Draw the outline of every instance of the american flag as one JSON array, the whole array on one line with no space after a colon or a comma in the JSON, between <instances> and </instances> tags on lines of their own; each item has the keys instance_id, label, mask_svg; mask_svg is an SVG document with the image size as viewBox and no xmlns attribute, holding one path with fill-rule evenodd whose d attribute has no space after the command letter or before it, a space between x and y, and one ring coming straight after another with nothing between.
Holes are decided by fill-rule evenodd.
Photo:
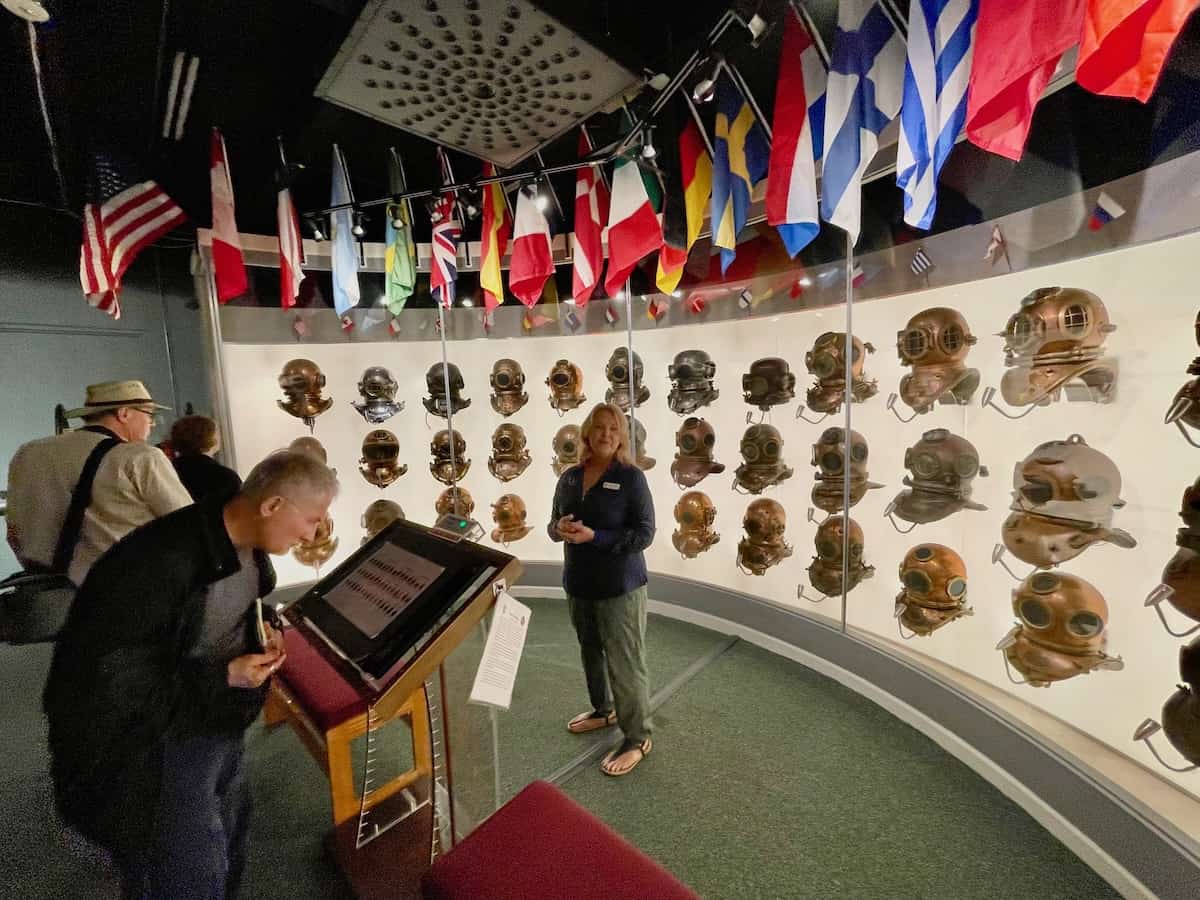
<instances>
[{"instance_id":1,"label":"american flag","mask_svg":"<svg viewBox=\"0 0 1200 900\"><path fill-rule=\"evenodd\" d=\"M454 195L447 193L441 195L436 203L431 243L431 292L436 300L440 300L446 307L451 307L454 303L457 274L457 255L458 243L462 233L462 227L455 217L456 207Z\"/></svg>"},{"instance_id":2,"label":"american flag","mask_svg":"<svg viewBox=\"0 0 1200 900\"><path fill-rule=\"evenodd\" d=\"M136 183L127 171L108 155L95 154L92 176L89 180L89 199L84 209L80 269L81 286L89 304L116 318L120 317L119 297L122 276L141 250L186 220L183 210L153 180Z\"/></svg>"}]
</instances>

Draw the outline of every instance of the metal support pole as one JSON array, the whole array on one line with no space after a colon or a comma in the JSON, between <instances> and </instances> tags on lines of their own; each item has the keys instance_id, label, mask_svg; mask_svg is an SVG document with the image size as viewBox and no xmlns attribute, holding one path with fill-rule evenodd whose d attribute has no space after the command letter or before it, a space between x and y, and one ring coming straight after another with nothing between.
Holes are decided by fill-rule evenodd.
<instances>
[{"instance_id":1,"label":"metal support pole","mask_svg":"<svg viewBox=\"0 0 1200 900\"><path fill-rule=\"evenodd\" d=\"M852 329L853 259L853 242L848 232L846 238L846 254L845 287L846 310L844 358L844 368L845 442L849 447L851 427L852 371L853 338ZM842 544L842 591L841 630L844 634L847 629L847 614L850 547L850 479L846 477L843 481L843 514L844 522Z\"/></svg>"},{"instance_id":2,"label":"metal support pole","mask_svg":"<svg viewBox=\"0 0 1200 900\"><path fill-rule=\"evenodd\" d=\"M455 513L459 508L459 496L457 486L457 473L455 456L454 435L452 424L452 408L447 347L445 317L445 306L439 297L437 304L440 340L442 353L444 394L446 405L446 413L450 462L451 487Z\"/></svg>"},{"instance_id":3,"label":"metal support pole","mask_svg":"<svg viewBox=\"0 0 1200 900\"><path fill-rule=\"evenodd\" d=\"M637 434L636 429L636 396L634 370L631 281L627 279L625 286L625 298L628 364L627 374L629 398L630 420L630 442L635 462L638 458Z\"/></svg>"}]
</instances>

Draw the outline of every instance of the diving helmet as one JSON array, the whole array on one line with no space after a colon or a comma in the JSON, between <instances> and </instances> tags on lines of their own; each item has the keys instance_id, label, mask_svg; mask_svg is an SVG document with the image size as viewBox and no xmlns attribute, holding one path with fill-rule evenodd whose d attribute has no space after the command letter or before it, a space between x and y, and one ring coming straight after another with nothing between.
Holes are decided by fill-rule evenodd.
<instances>
[{"instance_id":1,"label":"diving helmet","mask_svg":"<svg viewBox=\"0 0 1200 900\"><path fill-rule=\"evenodd\" d=\"M967 576L964 561L953 549L937 543L926 543L910 548L898 568L902 589L896 600L896 614L901 624L917 635L927 636L939 628L965 615L973 615L973 610L967 606Z\"/></svg>"},{"instance_id":2,"label":"diving helmet","mask_svg":"<svg viewBox=\"0 0 1200 900\"><path fill-rule=\"evenodd\" d=\"M296 452L305 453L314 457L324 464L328 465L327 453L320 441L314 437L308 436L303 436L293 440L289 445L288 449Z\"/></svg>"},{"instance_id":3,"label":"diving helmet","mask_svg":"<svg viewBox=\"0 0 1200 900\"><path fill-rule=\"evenodd\" d=\"M1108 542L1127 549L1136 546L1136 540L1123 530L1111 528L1113 511L1125 505L1120 498L1121 476L1115 464L1105 454L1088 446L1080 435L1074 434L1064 440L1043 443L1014 467L1012 511L1002 529L1002 541L1014 556L1038 568L1051 567L1076 557L1095 542Z\"/></svg>"},{"instance_id":4,"label":"diving helmet","mask_svg":"<svg viewBox=\"0 0 1200 900\"><path fill-rule=\"evenodd\" d=\"M450 485L464 477L469 470L470 460L465 458L466 450L466 442L457 431L444 429L437 432L432 438L430 447L432 456L430 467L431 472L436 479L444 484ZM451 462L451 440L453 440L453 466Z\"/></svg>"},{"instance_id":5,"label":"diving helmet","mask_svg":"<svg viewBox=\"0 0 1200 900\"><path fill-rule=\"evenodd\" d=\"M677 432L675 438L677 449L671 468L672 477L681 488L692 487L709 474L719 474L725 470L725 465L714 461L712 457L715 440L715 433L711 425L704 419L690 416L683 423Z\"/></svg>"},{"instance_id":6,"label":"diving helmet","mask_svg":"<svg viewBox=\"0 0 1200 900\"><path fill-rule=\"evenodd\" d=\"M610 384L605 396L605 402L614 404L624 411L630 410L629 359L629 350L625 347L619 347L613 351L606 365L606 377ZM643 383L644 368L640 356L634 351L633 356L633 389L635 393L634 407L641 406L650 396L649 389Z\"/></svg>"},{"instance_id":7,"label":"diving helmet","mask_svg":"<svg viewBox=\"0 0 1200 900\"><path fill-rule=\"evenodd\" d=\"M531 456L526 446L526 437L522 427L513 423L504 422L495 429L492 438L492 454L488 460L488 468L492 475L502 482L508 482L522 474L531 462Z\"/></svg>"},{"instance_id":8,"label":"diving helmet","mask_svg":"<svg viewBox=\"0 0 1200 900\"><path fill-rule=\"evenodd\" d=\"M382 489L387 487L407 472L407 466L398 463L400 446L398 440L392 432L385 429L377 429L370 432L364 439L362 445L362 455L360 459L360 472L368 482Z\"/></svg>"},{"instance_id":9,"label":"diving helmet","mask_svg":"<svg viewBox=\"0 0 1200 900\"><path fill-rule=\"evenodd\" d=\"M635 465L643 471L650 471L656 464L656 458L651 457L646 453L647 431L641 420L636 420L627 414L626 419L628 428L636 445L635 452Z\"/></svg>"},{"instance_id":10,"label":"diving helmet","mask_svg":"<svg viewBox=\"0 0 1200 900\"><path fill-rule=\"evenodd\" d=\"M332 398L322 398L321 391L326 384L326 378L316 363L306 359L292 359L286 363L278 379L279 386L284 392L286 399L277 401L279 407L289 414L300 419L311 429L314 424L315 417L329 409L333 402Z\"/></svg>"},{"instance_id":11,"label":"diving helmet","mask_svg":"<svg viewBox=\"0 0 1200 900\"><path fill-rule=\"evenodd\" d=\"M528 401L528 394L523 391L525 376L519 363L515 360L503 357L494 363L490 381L492 389L491 404L495 411L506 417L511 415L523 407Z\"/></svg>"},{"instance_id":12,"label":"diving helmet","mask_svg":"<svg viewBox=\"0 0 1200 900\"><path fill-rule=\"evenodd\" d=\"M353 406L368 423L379 424L404 409L404 402L394 402L398 385L386 368L374 366L366 369L363 373L358 384L358 389L363 401L352 401Z\"/></svg>"},{"instance_id":13,"label":"diving helmet","mask_svg":"<svg viewBox=\"0 0 1200 900\"><path fill-rule=\"evenodd\" d=\"M903 482L909 489L901 492L893 502L893 510L898 517L907 522L922 524L938 521L962 509L981 511L987 508L970 500L972 482L976 475L987 476L987 468L980 465L977 451L969 441L941 428L925 432L917 443L905 452L904 466L912 473L904 477Z\"/></svg>"},{"instance_id":14,"label":"diving helmet","mask_svg":"<svg viewBox=\"0 0 1200 900\"><path fill-rule=\"evenodd\" d=\"M821 413L835 413L841 409L846 390L845 375L845 333L827 332L819 336L805 358L806 368L819 380L807 391L807 406L814 411ZM875 352L875 347L852 336L851 371L851 396L854 403L862 402L875 395L878 389L876 381L865 376L864 371L866 354Z\"/></svg>"},{"instance_id":15,"label":"diving helmet","mask_svg":"<svg viewBox=\"0 0 1200 900\"><path fill-rule=\"evenodd\" d=\"M320 567L331 559L336 551L338 544L338 539L333 536L333 523L331 517L326 516L317 528L314 537L311 541L302 541L292 548L292 557L302 564L313 567L319 571Z\"/></svg>"},{"instance_id":16,"label":"diving helmet","mask_svg":"<svg viewBox=\"0 0 1200 900\"><path fill-rule=\"evenodd\" d=\"M839 427L825 429L813 447L812 464L817 467L812 495L813 505L826 512L837 512L843 509L844 487L848 478L850 485L850 507L854 506L865 494L867 490L883 486L870 481L867 468L869 451L865 437L851 429L849 443L846 439L846 430Z\"/></svg>"},{"instance_id":17,"label":"diving helmet","mask_svg":"<svg viewBox=\"0 0 1200 900\"><path fill-rule=\"evenodd\" d=\"M550 388L549 402L551 406L561 414L578 407L587 400L583 392L583 376L580 367L565 359L555 361L545 382Z\"/></svg>"},{"instance_id":18,"label":"diving helmet","mask_svg":"<svg viewBox=\"0 0 1200 900\"><path fill-rule=\"evenodd\" d=\"M1186 488L1183 495L1180 514L1185 526L1178 530L1176 536L1177 550L1163 571L1162 583L1173 589L1168 600L1181 614L1200 622L1200 477L1196 482Z\"/></svg>"},{"instance_id":19,"label":"diving helmet","mask_svg":"<svg viewBox=\"0 0 1200 900\"><path fill-rule=\"evenodd\" d=\"M362 514L361 525L367 533L361 541L364 545L394 521L405 518L404 513L399 504L394 501L385 499L379 499L371 503Z\"/></svg>"},{"instance_id":20,"label":"diving helmet","mask_svg":"<svg viewBox=\"0 0 1200 900\"><path fill-rule=\"evenodd\" d=\"M559 477L567 468L579 464L582 446L582 442L579 425L568 424L559 428L554 437L553 444L554 458L552 462L552 467L555 474Z\"/></svg>"},{"instance_id":21,"label":"diving helmet","mask_svg":"<svg viewBox=\"0 0 1200 900\"><path fill-rule=\"evenodd\" d=\"M436 363L426 372L426 380L429 396L421 400L428 413L447 419L448 413L456 414L470 406L471 401L461 395L464 385L464 379L458 367L452 363L446 364ZM448 371L450 397L446 397L446 375Z\"/></svg>"},{"instance_id":22,"label":"diving helmet","mask_svg":"<svg viewBox=\"0 0 1200 900\"><path fill-rule=\"evenodd\" d=\"M492 506L493 518L497 526L491 533L492 540L500 543L507 544L525 537L532 530L532 526L525 525L527 515L524 501L516 494L503 494Z\"/></svg>"},{"instance_id":23,"label":"diving helmet","mask_svg":"<svg viewBox=\"0 0 1200 900\"><path fill-rule=\"evenodd\" d=\"M719 391L714 384L716 366L708 353L702 350L686 350L677 354L668 368L668 376L672 383L668 398L668 407L678 415L688 415L718 399Z\"/></svg>"},{"instance_id":24,"label":"diving helmet","mask_svg":"<svg viewBox=\"0 0 1200 900\"><path fill-rule=\"evenodd\" d=\"M674 517L679 527L673 532L672 540L676 550L686 558L694 558L718 542L720 537L712 528L715 521L716 509L710 498L704 493L697 491L688 491L681 496L674 508Z\"/></svg>"},{"instance_id":25,"label":"diving helmet","mask_svg":"<svg viewBox=\"0 0 1200 900\"><path fill-rule=\"evenodd\" d=\"M1162 726L1167 739L1175 749L1193 765L1200 765L1200 699L1196 696L1200 688L1200 636L1180 649L1180 674L1182 682L1174 693L1165 703L1162 712Z\"/></svg>"},{"instance_id":26,"label":"diving helmet","mask_svg":"<svg viewBox=\"0 0 1200 900\"><path fill-rule=\"evenodd\" d=\"M435 512L440 517L444 515L451 514L469 518L473 513L475 505L473 499L467 489L456 485L441 492L435 502Z\"/></svg>"},{"instance_id":27,"label":"diving helmet","mask_svg":"<svg viewBox=\"0 0 1200 900\"><path fill-rule=\"evenodd\" d=\"M747 428L741 440L740 451L744 461L736 470L734 483L735 489L739 487L748 493L759 494L766 488L779 483L791 477L794 471L784 463L782 457L783 439L778 429L768 424L756 424Z\"/></svg>"},{"instance_id":28,"label":"diving helmet","mask_svg":"<svg viewBox=\"0 0 1200 900\"><path fill-rule=\"evenodd\" d=\"M873 576L875 569L863 562L865 539L862 529L853 519L847 519L840 515L829 517L819 525L814 540L816 555L808 568L809 580L814 589L826 596L840 596L843 592L843 543L848 533L847 579L844 590L847 594L863 580Z\"/></svg>"},{"instance_id":29,"label":"diving helmet","mask_svg":"<svg viewBox=\"0 0 1200 900\"><path fill-rule=\"evenodd\" d=\"M929 412L938 400L964 405L969 403L980 382L979 370L965 367L965 360L971 347L977 342L962 314L952 308L938 307L925 310L912 317L897 337L897 348L901 363L912 368L911 372L902 377L899 389L900 399L918 413Z\"/></svg>"},{"instance_id":30,"label":"diving helmet","mask_svg":"<svg viewBox=\"0 0 1200 900\"><path fill-rule=\"evenodd\" d=\"M1100 592L1087 581L1064 572L1037 571L1028 576L1012 593L1012 607L1019 620L1000 645L1009 664L1024 676L1029 685L1040 687L1100 668L1114 670L1123 668L1122 660L1105 654L1108 607Z\"/></svg>"},{"instance_id":31,"label":"diving helmet","mask_svg":"<svg viewBox=\"0 0 1200 900\"><path fill-rule=\"evenodd\" d=\"M1200 377L1194 377L1180 388L1170 406L1164 420L1165 424L1177 423L1181 429L1184 424L1195 430L1200 428ZM1187 375L1200 376L1200 357L1195 357L1187 369ZM1194 324L1196 340L1200 346L1200 312L1198 312Z\"/></svg>"},{"instance_id":32,"label":"diving helmet","mask_svg":"<svg viewBox=\"0 0 1200 900\"><path fill-rule=\"evenodd\" d=\"M1102 356L1105 337L1117 328L1110 321L1106 306L1096 294L1079 288L1046 287L1034 290L1021 301L1020 310L1009 319L1005 329L1005 365L1011 368L1002 375L1000 392L1006 402L1015 407L1049 402L1051 394L1071 382L1082 383L1087 399L1105 404L1113 399L1118 368L1116 359Z\"/></svg>"},{"instance_id":33,"label":"diving helmet","mask_svg":"<svg viewBox=\"0 0 1200 900\"><path fill-rule=\"evenodd\" d=\"M763 358L752 362L748 372L742 375L743 398L746 403L764 412L774 406L788 404L795 396L795 376L790 370L786 360L779 358Z\"/></svg>"},{"instance_id":34,"label":"diving helmet","mask_svg":"<svg viewBox=\"0 0 1200 900\"><path fill-rule=\"evenodd\" d=\"M743 522L745 536L739 541L737 562L738 568L746 573L761 576L765 574L766 570L792 555L792 548L784 539L786 524L786 514L783 506L776 501L768 498L761 498L753 501L747 507Z\"/></svg>"}]
</instances>

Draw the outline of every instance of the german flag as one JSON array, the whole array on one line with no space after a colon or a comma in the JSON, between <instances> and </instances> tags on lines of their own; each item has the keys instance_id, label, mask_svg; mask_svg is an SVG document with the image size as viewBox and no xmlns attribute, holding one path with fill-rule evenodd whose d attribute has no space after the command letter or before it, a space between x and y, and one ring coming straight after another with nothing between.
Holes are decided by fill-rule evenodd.
<instances>
[{"instance_id":1,"label":"german flag","mask_svg":"<svg viewBox=\"0 0 1200 900\"><path fill-rule=\"evenodd\" d=\"M694 120L689 119L679 135L677 155L673 163L663 167L667 182L663 224L665 244L660 252L656 282L659 290L665 293L672 293L679 283L690 250L701 230L712 187L712 162L699 129Z\"/></svg>"}]
</instances>

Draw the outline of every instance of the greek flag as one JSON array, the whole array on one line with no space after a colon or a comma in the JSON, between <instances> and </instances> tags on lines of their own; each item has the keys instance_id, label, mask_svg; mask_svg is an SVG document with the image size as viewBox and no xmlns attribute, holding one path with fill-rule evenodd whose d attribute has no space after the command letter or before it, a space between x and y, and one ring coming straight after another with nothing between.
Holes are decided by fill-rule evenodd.
<instances>
[{"instance_id":1,"label":"greek flag","mask_svg":"<svg viewBox=\"0 0 1200 900\"><path fill-rule=\"evenodd\" d=\"M919 247L913 257L910 266L910 270L915 274L923 274L933 267L933 263L922 247Z\"/></svg>"},{"instance_id":2,"label":"greek flag","mask_svg":"<svg viewBox=\"0 0 1200 900\"><path fill-rule=\"evenodd\" d=\"M890 18L876 0L841 0L826 93L821 209L822 218L845 230L853 242L857 241L861 224L861 181L864 170L877 151L879 134L900 109L903 83L904 41Z\"/></svg>"},{"instance_id":3,"label":"greek flag","mask_svg":"<svg viewBox=\"0 0 1200 900\"><path fill-rule=\"evenodd\" d=\"M904 219L911 226L922 229L931 228L936 208L936 184L939 173L962 130L966 118L968 81L972 62L974 33L979 0L911 0L908 27L908 56L905 71L897 165L897 183L904 193Z\"/></svg>"}]
</instances>

